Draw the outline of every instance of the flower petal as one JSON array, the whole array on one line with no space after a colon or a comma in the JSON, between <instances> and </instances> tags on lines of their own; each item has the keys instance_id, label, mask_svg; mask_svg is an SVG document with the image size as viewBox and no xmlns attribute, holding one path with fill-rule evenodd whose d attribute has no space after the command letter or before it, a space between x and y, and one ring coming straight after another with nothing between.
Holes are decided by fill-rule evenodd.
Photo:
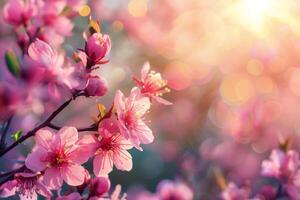
<instances>
[{"instance_id":1,"label":"flower petal","mask_svg":"<svg viewBox=\"0 0 300 200\"><path fill-rule=\"evenodd\" d=\"M61 145L70 146L74 145L77 142L78 138L78 132L76 128L74 127L64 127L60 129L57 134L59 135Z\"/></svg>"},{"instance_id":2,"label":"flower petal","mask_svg":"<svg viewBox=\"0 0 300 200\"><path fill-rule=\"evenodd\" d=\"M43 40L36 39L36 41L31 44L28 49L28 55L34 60L42 63L46 65L47 66L51 65L55 62L56 58L55 52L52 49L47 43L42 41Z\"/></svg>"},{"instance_id":3,"label":"flower petal","mask_svg":"<svg viewBox=\"0 0 300 200\"><path fill-rule=\"evenodd\" d=\"M50 130L44 129L42 129L37 132L36 131L35 140L36 144L46 149L47 150L51 147L51 143L53 135L53 134Z\"/></svg>"},{"instance_id":4,"label":"flower petal","mask_svg":"<svg viewBox=\"0 0 300 200\"><path fill-rule=\"evenodd\" d=\"M125 105L124 101L125 103L125 98L123 93L122 93L119 89L116 93L114 100L114 106L116 107L117 111L118 112L119 112L125 109Z\"/></svg>"},{"instance_id":5,"label":"flower petal","mask_svg":"<svg viewBox=\"0 0 300 200\"><path fill-rule=\"evenodd\" d=\"M134 102L134 108L133 106L134 111L137 116L141 117L149 110L151 105L150 100L148 97L143 97L139 99Z\"/></svg>"},{"instance_id":6,"label":"flower petal","mask_svg":"<svg viewBox=\"0 0 300 200\"><path fill-rule=\"evenodd\" d=\"M85 163L88 159L94 155L98 146L98 142L97 138L93 135L82 135L78 141L77 140L76 147L73 151L69 153L69 159L74 163L81 164Z\"/></svg>"},{"instance_id":7,"label":"flower petal","mask_svg":"<svg viewBox=\"0 0 300 200\"><path fill-rule=\"evenodd\" d=\"M38 147L35 151L29 154L26 159L25 162L26 167L36 172L41 171L45 169L47 165L47 162L43 162L43 159L46 155L47 157L47 152L44 148L40 148Z\"/></svg>"},{"instance_id":8,"label":"flower petal","mask_svg":"<svg viewBox=\"0 0 300 200\"><path fill-rule=\"evenodd\" d=\"M135 132L136 135L139 139L142 144L148 144L153 142L154 138L152 131L145 123L141 122L140 121L137 127L134 132Z\"/></svg>"},{"instance_id":9,"label":"flower petal","mask_svg":"<svg viewBox=\"0 0 300 200\"><path fill-rule=\"evenodd\" d=\"M0 197L8 197L14 195L16 192L17 185L17 181L15 180L11 180L13 181L9 181L5 183L2 186L1 184L0 191Z\"/></svg>"},{"instance_id":10,"label":"flower petal","mask_svg":"<svg viewBox=\"0 0 300 200\"><path fill-rule=\"evenodd\" d=\"M150 66L149 62L145 62L143 65L143 66L141 70L141 80L144 82L146 79L150 70Z\"/></svg>"},{"instance_id":11,"label":"flower petal","mask_svg":"<svg viewBox=\"0 0 300 200\"><path fill-rule=\"evenodd\" d=\"M83 167L79 165L74 164L70 164L66 166L62 169L62 176L65 182L70 185L73 186L78 186L82 184L83 184L85 176L85 171Z\"/></svg>"},{"instance_id":12,"label":"flower petal","mask_svg":"<svg viewBox=\"0 0 300 200\"><path fill-rule=\"evenodd\" d=\"M47 168L44 174L44 181L45 185L49 187L51 189L57 189L61 187L63 182L63 178L62 178L60 170L57 168Z\"/></svg>"},{"instance_id":13,"label":"flower petal","mask_svg":"<svg viewBox=\"0 0 300 200\"><path fill-rule=\"evenodd\" d=\"M93 165L94 174L97 176L101 176L109 174L112 171L113 167L113 162L110 155L106 152L102 152L104 153L99 154L94 158Z\"/></svg>"},{"instance_id":14,"label":"flower petal","mask_svg":"<svg viewBox=\"0 0 300 200\"><path fill-rule=\"evenodd\" d=\"M124 150L119 150L118 152L114 153L113 158L114 163L117 169L125 171L130 171L132 168L132 157L128 151Z\"/></svg>"},{"instance_id":15,"label":"flower petal","mask_svg":"<svg viewBox=\"0 0 300 200\"><path fill-rule=\"evenodd\" d=\"M52 195L51 191L42 183L38 181L36 184L37 190L37 192L41 195L45 197L50 198Z\"/></svg>"}]
</instances>

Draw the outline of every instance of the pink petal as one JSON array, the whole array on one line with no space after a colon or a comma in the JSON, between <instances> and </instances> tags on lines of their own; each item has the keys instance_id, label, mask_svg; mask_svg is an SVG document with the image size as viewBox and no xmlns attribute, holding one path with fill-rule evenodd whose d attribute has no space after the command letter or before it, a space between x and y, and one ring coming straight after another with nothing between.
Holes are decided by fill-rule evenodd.
<instances>
[{"instance_id":1,"label":"pink petal","mask_svg":"<svg viewBox=\"0 0 300 200\"><path fill-rule=\"evenodd\" d=\"M47 162L43 162L43 160L47 155L47 151L43 148L36 148L35 151L29 154L26 159L25 162L26 167L30 169L35 172L42 171L46 168L47 164Z\"/></svg>"},{"instance_id":2,"label":"pink petal","mask_svg":"<svg viewBox=\"0 0 300 200\"><path fill-rule=\"evenodd\" d=\"M46 65L46 66L53 65L51 64L55 63L56 57L55 53L49 45L45 42L41 40L38 39L30 45L28 49L28 55L34 60L42 63Z\"/></svg>"},{"instance_id":3,"label":"pink petal","mask_svg":"<svg viewBox=\"0 0 300 200\"><path fill-rule=\"evenodd\" d=\"M51 97L55 99L60 99L61 95L59 91L59 90L58 86L59 87L56 82L52 81L54 82L50 82L48 85L48 92Z\"/></svg>"},{"instance_id":4,"label":"pink petal","mask_svg":"<svg viewBox=\"0 0 300 200\"><path fill-rule=\"evenodd\" d=\"M119 150L118 152L114 153L113 158L114 163L117 169L125 171L130 171L132 168L132 158L129 152L125 150Z\"/></svg>"},{"instance_id":5,"label":"pink petal","mask_svg":"<svg viewBox=\"0 0 300 200\"><path fill-rule=\"evenodd\" d=\"M114 104L117 110L117 111L124 110L125 108L125 98L123 93L122 93L119 89L116 93L114 100Z\"/></svg>"},{"instance_id":6,"label":"pink petal","mask_svg":"<svg viewBox=\"0 0 300 200\"><path fill-rule=\"evenodd\" d=\"M169 105L173 105L173 103L166 100L160 97L156 96L155 97L154 95L150 97L152 98L158 102L158 103L168 106Z\"/></svg>"},{"instance_id":7,"label":"pink petal","mask_svg":"<svg viewBox=\"0 0 300 200\"><path fill-rule=\"evenodd\" d=\"M154 138L152 131L145 123L141 122L140 122L137 127L135 131L134 131L137 136L142 144L148 144L153 142Z\"/></svg>"},{"instance_id":8,"label":"pink petal","mask_svg":"<svg viewBox=\"0 0 300 200\"><path fill-rule=\"evenodd\" d=\"M9 181L5 183L2 185L1 185L0 189L1 193L0 191L0 197L8 197L14 195L15 195L16 191L17 181L15 180L11 180L13 181Z\"/></svg>"},{"instance_id":9,"label":"pink petal","mask_svg":"<svg viewBox=\"0 0 300 200\"><path fill-rule=\"evenodd\" d=\"M133 87L131 91L130 95L127 99L126 104L127 108L129 108L136 103L136 101L140 96L141 95L140 90L138 87Z\"/></svg>"},{"instance_id":10,"label":"pink petal","mask_svg":"<svg viewBox=\"0 0 300 200\"><path fill-rule=\"evenodd\" d=\"M96 155L94 159L93 164L94 174L97 176L101 176L109 174L112 170L113 168L113 162L111 158L107 152L103 152L103 153Z\"/></svg>"},{"instance_id":11,"label":"pink petal","mask_svg":"<svg viewBox=\"0 0 300 200\"><path fill-rule=\"evenodd\" d=\"M144 82L146 79L150 70L150 66L149 62L145 62L143 65L143 66L141 70L141 80Z\"/></svg>"},{"instance_id":12,"label":"pink petal","mask_svg":"<svg viewBox=\"0 0 300 200\"><path fill-rule=\"evenodd\" d=\"M78 132L76 128L74 127L64 127L60 129L57 134L59 135L60 141L62 145L69 146L73 145L77 142L78 138Z\"/></svg>"},{"instance_id":13,"label":"pink petal","mask_svg":"<svg viewBox=\"0 0 300 200\"><path fill-rule=\"evenodd\" d=\"M55 19L55 24L54 22L53 27L56 31L58 33L61 35L66 36L70 36L72 32L72 30L74 26L70 20L66 17L60 16Z\"/></svg>"},{"instance_id":14,"label":"pink petal","mask_svg":"<svg viewBox=\"0 0 300 200\"><path fill-rule=\"evenodd\" d=\"M19 172L21 173L16 173L15 175L24 177L28 178L29 177L33 177L37 176L38 173L33 173L23 172Z\"/></svg>"},{"instance_id":15,"label":"pink petal","mask_svg":"<svg viewBox=\"0 0 300 200\"><path fill-rule=\"evenodd\" d=\"M130 140L126 139L124 139L126 138L122 136L124 135L118 135L116 140L115 142L119 144L121 148L125 150L129 150L129 149L133 148L133 146Z\"/></svg>"},{"instance_id":16,"label":"pink petal","mask_svg":"<svg viewBox=\"0 0 300 200\"><path fill-rule=\"evenodd\" d=\"M35 140L36 144L46 149L47 150L51 147L51 143L53 135L53 134L50 130L42 129L38 131L35 136Z\"/></svg>"},{"instance_id":17,"label":"pink petal","mask_svg":"<svg viewBox=\"0 0 300 200\"><path fill-rule=\"evenodd\" d=\"M85 176L85 172L84 168L80 165L72 164L70 164L66 166L62 169L62 176L65 182L70 185L73 186L78 186L83 184Z\"/></svg>"},{"instance_id":18,"label":"pink petal","mask_svg":"<svg viewBox=\"0 0 300 200\"><path fill-rule=\"evenodd\" d=\"M136 115L140 117L141 117L149 110L151 105L150 100L148 97L143 97L139 99L134 102L134 108L133 108Z\"/></svg>"},{"instance_id":19,"label":"pink petal","mask_svg":"<svg viewBox=\"0 0 300 200\"><path fill-rule=\"evenodd\" d=\"M52 195L51 191L42 183L38 181L36 184L36 186L38 190L37 192L41 195L45 197L50 198Z\"/></svg>"},{"instance_id":20,"label":"pink petal","mask_svg":"<svg viewBox=\"0 0 300 200\"><path fill-rule=\"evenodd\" d=\"M73 163L81 164L85 163L88 159L94 155L98 147L98 139L93 135L85 135L81 137L80 138L76 144L77 147L73 151L69 153L69 157L70 161L75 162Z\"/></svg>"},{"instance_id":21,"label":"pink petal","mask_svg":"<svg viewBox=\"0 0 300 200\"><path fill-rule=\"evenodd\" d=\"M47 168L44 174L44 181L45 185L49 187L51 189L57 189L61 187L63 182L63 179L60 170L57 168Z\"/></svg>"},{"instance_id":22,"label":"pink petal","mask_svg":"<svg viewBox=\"0 0 300 200\"><path fill-rule=\"evenodd\" d=\"M278 167L283 165L285 158L285 153L282 151L278 149L274 149L276 150L273 150L270 156L270 158L274 163L277 167L278 165Z\"/></svg>"},{"instance_id":23,"label":"pink petal","mask_svg":"<svg viewBox=\"0 0 300 200\"><path fill-rule=\"evenodd\" d=\"M88 159L94 155L96 150L96 148L91 145L78 145L78 147L69 154L69 159L74 163L78 164L82 164L88 161Z\"/></svg>"},{"instance_id":24,"label":"pink petal","mask_svg":"<svg viewBox=\"0 0 300 200\"><path fill-rule=\"evenodd\" d=\"M15 0L13 1L8 1L5 5L3 9L3 11L4 19L5 19L11 23L16 24L18 24L22 22L22 14L23 14L25 10L25 6L23 1L21 0Z\"/></svg>"}]
</instances>

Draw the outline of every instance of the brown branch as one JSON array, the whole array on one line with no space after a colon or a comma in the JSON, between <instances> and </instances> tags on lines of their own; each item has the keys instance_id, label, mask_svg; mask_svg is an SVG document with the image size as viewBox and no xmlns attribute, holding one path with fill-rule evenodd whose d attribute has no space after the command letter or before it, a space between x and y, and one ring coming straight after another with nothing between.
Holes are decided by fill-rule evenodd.
<instances>
[{"instance_id":1,"label":"brown branch","mask_svg":"<svg viewBox=\"0 0 300 200\"><path fill-rule=\"evenodd\" d=\"M77 93L73 95L73 97L69 99L69 100L64 103L57 109L41 124L32 130L27 133L27 134L23 136L18 140L13 143L9 146L1 151L0 154L0 158L12 149L19 145L19 144L23 142L29 138L35 135L36 132L40 129L45 127L49 125L54 118L63 110L69 105L71 101L76 99L76 98L80 96L84 96L84 93L77 92Z\"/></svg>"}]
</instances>

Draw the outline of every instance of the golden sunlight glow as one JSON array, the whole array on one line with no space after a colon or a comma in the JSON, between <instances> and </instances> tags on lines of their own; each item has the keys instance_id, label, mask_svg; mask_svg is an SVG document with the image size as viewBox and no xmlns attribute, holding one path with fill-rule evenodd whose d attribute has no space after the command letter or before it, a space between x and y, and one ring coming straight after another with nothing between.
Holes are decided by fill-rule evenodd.
<instances>
[{"instance_id":1,"label":"golden sunlight glow","mask_svg":"<svg viewBox=\"0 0 300 200\"><path fill-rule=\"evenodd\" d=\"M263 22L265 17L267 16L269 12L272 12L272 8L274 5L274 0L242 0L241 3L242 9L245 15L245 16L249 21L250 22L254 24L259 24Z\"/></svg>"},{"instance_id":2,"label":"golden sunlight glow","mask_svg":"<svg viewBox=\"0 0 300 200\"><path fill-rule=\"evenodd\" d=\"M128 12L134 17L142 17L146 15L147 11L147 1L145 0L131 0L128 4Z\"/></svg>"},{"instance_id":3,"label":"golden sunlight glow","mask_svg":"<svg viewBox=\"0 0 300 200\"><path fill-rule=\"evenodd\" d=\"M253 31L258 32L262 32L264 28L264 27L270 19L274 18L278 19L279 16L281 12L285 12L283 10L278 8L282 8L280 4L283 2L276 0L240 0L233 6L234 12L234 17L241 21L241 23L245 26L252 29Z\"/></svg>"}]
</instances>

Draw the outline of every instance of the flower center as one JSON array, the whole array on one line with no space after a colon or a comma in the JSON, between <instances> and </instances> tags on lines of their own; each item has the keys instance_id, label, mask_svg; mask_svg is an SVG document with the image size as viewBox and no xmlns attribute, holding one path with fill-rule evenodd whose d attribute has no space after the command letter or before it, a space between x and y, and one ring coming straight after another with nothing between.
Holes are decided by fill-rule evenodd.
<instances>
[{"instance_id":1,"label":"flower center","mask_svg":"<svg viewBox=\"0 0 300 200\"><path fill-rule=\"evenodd\" d=\"M100 142L100 148L105 151L108 151L113 149L114 148L114 144L112 139L111 137L109 138L102 138Z\"/></svg>"},{"instance_id":2,"label":"flower center","mask_svg":"<svg viewBox=\"0 0 300 200\"><path fill-rule=\"evenodd\" d=\"M62 165L67 163L68 161L67 156L64 151L64 150L57 149L56 151L55 149L55 151L48 154L48 158L47 159L51 167L61 167Z\"/></svg>"}]
</instances>

